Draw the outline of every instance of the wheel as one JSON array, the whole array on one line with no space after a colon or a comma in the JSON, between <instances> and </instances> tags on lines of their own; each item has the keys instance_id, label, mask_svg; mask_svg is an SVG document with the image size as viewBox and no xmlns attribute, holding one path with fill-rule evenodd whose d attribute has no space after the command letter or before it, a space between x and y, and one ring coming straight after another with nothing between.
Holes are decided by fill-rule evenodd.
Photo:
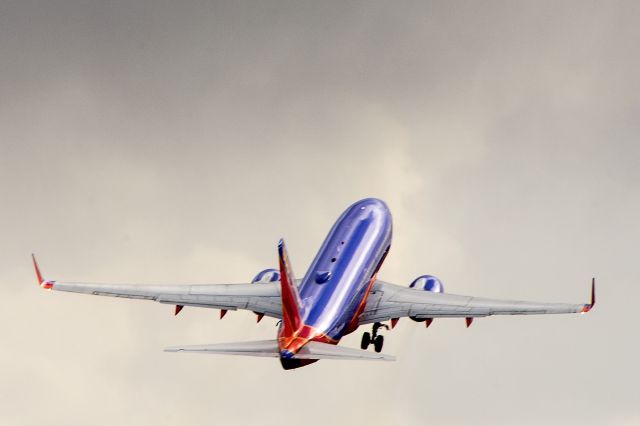
<instances>
[{"instance_id":1,"label":"wheel","mask_svg":"<svg viewBox=\"0 0 640 426\"><path fill-rule=\"evenodd\" d=\"M384 341L384 337L381 335L380 335L375 338L374 345L375 352L379 353L382 349Z\"/></svg>"},{"instance_id":2,"label":"wheel","mask_svg":"<svg viewBox=\"0 0 640 426\"><path fill-rule=\"evenodd\" d=\"M365 332L362 337L361 344L361 349L366 350L371 342L371 337L369 332Z\"/></svg>"}]
</instances>

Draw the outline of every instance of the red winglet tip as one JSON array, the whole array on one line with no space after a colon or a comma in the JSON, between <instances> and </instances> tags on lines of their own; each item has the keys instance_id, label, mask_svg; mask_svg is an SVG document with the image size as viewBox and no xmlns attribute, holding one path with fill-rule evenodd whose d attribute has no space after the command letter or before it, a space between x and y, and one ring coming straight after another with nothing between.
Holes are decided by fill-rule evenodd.
<instances>
[{"instance_id":1,"label":"red winglet tip","mask_svg":"<svg viewBox=\"0 0 640 426\"><path fill-rule=\"evenodd\" d=\"M43 282L44 281L41 274L37 261L34 254L32 252L32 260L36 275L38 281L38 285L41 285Z\"/></svg>"},{"instance_id":2,"label":"red winglet tip","mask_svg":"<svg viewBox=\"0 0 640 426\"><path fill-rule=\"evenodd\" d=\"M392 329L395 328L395 327L399 320L399 318L391 318L391 327Z\"/></svg>"},{"instance_id":3,"label":"red winglet tip","mask_svg":"<svg viewBox=\"0 0 640 426\"><path fill-rule=\"evenodd\" d=\"M54 285L54 281L48 281L43 278L36 259L34 254L32 252L32 259L37 279L38 283L39 286L47 290L51 290L52 289Z\"/></svg>"},{"instance_id":4,"label":"red winglet tip","mask_svg":"<svg viewBox=\"0 0 640 426\"><path fill-rule=\"evenodd\" d=\"M184 306L182 305L176 305L175 307L175 311L174 315L176 316L180 313Z\"/></svg>"},{"instance_id":5,"label":"red winglet tip","mask_svg":"<svg viewBox=\"0 0 640 426\"><path fill-rule=\"evenodd\" d=\"M425 327L428 328L431 324L433 322L433 318L427 318L425 322Z\"/></svg>"},{"instance_id":6,"label":"red winglet tip","mask_svg":"<svg viewBox=\"0 0 640 426\"><path fill-rule=\"evenodd\" d=\"M586 313L590 311L595 305L596 301L595 280L595 278L592 278L591 299L591 300L590 304L585 304L582 310L581 313Z\"/></svg>"},{"instance_id":7,"label":"red winglet tip","mask_svg":"<svg viewBox=\"0 0 640 426\"><path fill-rule=\"evenodd\" d=\"M474 317L466 317L465 319L467 329L468 328L469 328L473 322Z\"/></svg>"},{"instance_id":8,"label":"red winglet tip","mask_svg":"<svg viewBox=\"0 0 640 426\"><path fill-rule=\"evenodd\" d=\"M263 313L259 313L261 314L257 314L257 317L256 322L258 323L263 319L264 315Z\"/></svg>"},{"instance_id":9,"label":"red winglet tip","mask_svg":"<svg viewBox=\"0 0 640 426\"><path fill-rule=\"evenodd\" d=\"M227 310L225 309L221 309L220 312L220 319L223 319L227 312Z\"/></svg>"}]
</instances>

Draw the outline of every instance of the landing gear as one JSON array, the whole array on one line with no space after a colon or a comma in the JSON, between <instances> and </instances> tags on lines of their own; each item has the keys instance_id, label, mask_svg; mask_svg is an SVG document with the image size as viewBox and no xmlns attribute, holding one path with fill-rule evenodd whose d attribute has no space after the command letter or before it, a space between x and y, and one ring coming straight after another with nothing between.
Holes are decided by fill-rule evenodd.
<instances>
[{"instance_id":1,"label":"landing gear","mask_svg":"<svg viewBox=\"0 0 640 426\"><path fill-rule=\"evenodd\" d=\"M373 343L375 352L379 353L382 349L384 341L384 337L377 334L378 329L382 328L389 329L389 326L378 322L373 324L372 333L366 332L363 334L361 342L361 349L366 350L372 342Z\"/></svg>"},{"instance_id":2,"label":"landing gear","mask_svg":"<svg viewBox=\"0 0 640 426\"><path fill-rule=\"evenodd\" d=\"M361 349L366 350L367 350L371 342L371 336L369 332L365 332L362 337L361 344Z\"/></svg>"},{"instance_id":3,"label":"landing gear","mask_svg":"<svg viewBox=\"0 0 640 426\"><path fill-rule=\"evenodd\" d=\"M379 335L375 338L374 343L374 349L377 353L381 352L383 345L384 341L384 337L381 335Z\"/></svg>"}]
</instances>

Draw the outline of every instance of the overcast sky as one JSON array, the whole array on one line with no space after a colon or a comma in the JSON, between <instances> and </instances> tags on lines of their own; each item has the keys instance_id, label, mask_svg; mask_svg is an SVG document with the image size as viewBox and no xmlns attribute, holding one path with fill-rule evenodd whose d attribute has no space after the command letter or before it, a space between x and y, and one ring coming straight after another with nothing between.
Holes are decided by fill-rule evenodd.
<instances>
[{"instance_id":1,"label":"overcast sky","mask_svg":"<svg viewBox=\"0 0 640 426\"><path fill-rule=\"evenodd\" d=\"M640 425L640 346L637 329L640 190L640 6L636 1L512 2L367 2L53 1L1 0L0 5L0 311L0 423L34 425L292 424L525 425ZM598 306L588 315L478 319L469 330L462 320L436 320L429 329L405 318L386 336L385 352L398 356L395 363L323 361L299 370L283 371L277 360L162 353L165 346L274 338L275 319L256 324L252 313L231 312L220 322L217 311L187 308L176 318L169 305L39 291L28 256L36 251L45 274L51 279L145 283L246 282L260 269L276 266L276 242L286 238L295 272L302 276L336 217L352 202L370 195L386 200L394 217L394 241L379 278L405 286L425 272L439 276L450 293L517 299L586 303L591 276L598 277ZM364 327L341 343L356 348Z\"/></svg>"}]
</instances>

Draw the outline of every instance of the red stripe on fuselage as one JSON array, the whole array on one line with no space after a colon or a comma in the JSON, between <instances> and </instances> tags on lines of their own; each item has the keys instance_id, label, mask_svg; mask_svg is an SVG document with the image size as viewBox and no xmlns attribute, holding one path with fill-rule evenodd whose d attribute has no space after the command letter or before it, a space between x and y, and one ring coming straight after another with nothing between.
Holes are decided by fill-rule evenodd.
<instances>
[{"instance_id":1,"label":"red stripe on fuselage","mask_svg":"<svg viewBox=\"0 0 640 426\"><path fill-rule=\"evenodd\" d=\"M357 329L359 325L359 318L366 306L367 301L371 290L377 278L377 274L383 263L389 251L390 246L386 248L386 249L376 268L374 273L369 283L368 283L366 292L355 313L348 325L344 334L345 335L349 334Z\"/></svg>"},{"instance_id":2,"label":"red stripe on fuselage","mask_svg":"<svg viewBox=\"0 0 640 426\"><path fill-rule=\"evenodd\" d=\"M331 338L325 334L318 332L318 330L308 325L304 325L291 336L286 336L280 335L278 341L280 350L287 350L292 353L296 353L305 345L310 341L313 341L332 344L338 344L337 340Z\"/></svg>"},{"instance_id":3,"label":"red stripe on fuselage","mask_svg":"<svg viewBox=\"0 0 640 426\"><path fill-rule=\"evenodd\" d=\"M343 335L349 334L357 329L359 325L359 317L363 312L367 302L370 291L372 287L376 280L377 272L371 279L367 286L367 290L354 315L350 321Z\"/></svg>"}]
</instances>

